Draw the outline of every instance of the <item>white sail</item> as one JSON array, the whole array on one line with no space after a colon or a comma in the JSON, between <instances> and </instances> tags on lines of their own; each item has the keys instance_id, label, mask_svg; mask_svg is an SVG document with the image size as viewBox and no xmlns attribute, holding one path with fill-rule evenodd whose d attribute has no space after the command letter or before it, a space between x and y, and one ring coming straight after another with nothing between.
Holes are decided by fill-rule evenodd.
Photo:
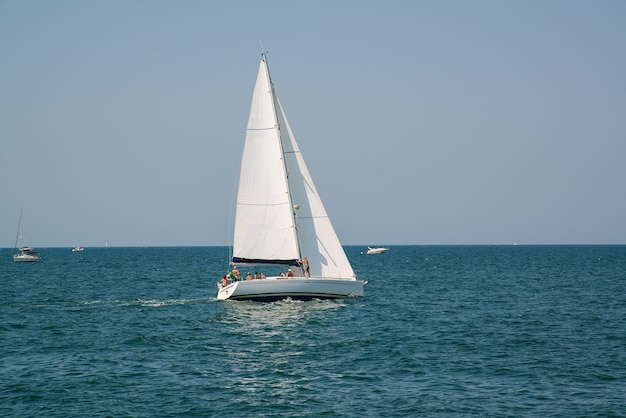
<instances>
[{"instance_id":1,"label":"white sail","mask_svg":"<svg viewBox=\"0 0 626 418\"><path fill-rule=\"evenodd\" d=\"M275 101L279 123L283 126L281 137L285 159L286 169L289 174L288 180L293 206L297 208L294 212L301 255L308 257L311 276L341 278L354 278L354 273L350 264L332 225L306 165L285 114L275 92Z\"/></svg>"},{"instance_id":2,"label":"white sail","mask_svg":"<svg viewBox=\"0 0 626 418\"><path fill-rule=\"evenodd\" d=\"M233 260L238 263L247 262L260 262L280 264L288 264L299 258L298 249L287 185L279 132L276 119L269 75L265 61L261 61L253 96L241 165L236 212L233 251Z\"/></svg>"},{"instance_id":3,"label":"white sail","mask_svg":"<svg viewBox=\"0 0 626 418\"><path fill-rule=\"evenodd\" d=\"M241 166L235 223L235 231L233 251L233 263L270 264L296 264L298 260L306 256L309 261L311 277L354 279L355 275L327 214L308 170L270 78L265 56L263 56L255 85Z\"/></svg>"}]
</instances>

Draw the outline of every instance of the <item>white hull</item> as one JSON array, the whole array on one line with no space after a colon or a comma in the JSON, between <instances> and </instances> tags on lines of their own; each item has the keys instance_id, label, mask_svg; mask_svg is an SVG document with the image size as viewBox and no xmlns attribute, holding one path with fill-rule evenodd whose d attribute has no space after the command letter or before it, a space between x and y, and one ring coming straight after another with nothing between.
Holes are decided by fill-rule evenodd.
<instances>
[{"instance_id":1,"label":"white hull","mask_svg":"<svg viewBox=\"0 0 626 418\"><path fill-rule=\"evenodd\" d=\"M363 281L353 280L310 278L282 278L270 277L262 280L250 280L233 282L219 290L217 298L223 300L227 299L238 300L272 301L290 298L294 300L329 299L364 296Z\"/></svg>"},{"instance_id":2,"label":"white hull","mask_svg":"<svg viewBox=\"0 0 626 418\"><path fill-rule=\"evenodd\" d=\"M14 254L13 258L15 262L36 262L40 261L40 257L38 256L22 254Z\"/></svg>"}]
</instances>

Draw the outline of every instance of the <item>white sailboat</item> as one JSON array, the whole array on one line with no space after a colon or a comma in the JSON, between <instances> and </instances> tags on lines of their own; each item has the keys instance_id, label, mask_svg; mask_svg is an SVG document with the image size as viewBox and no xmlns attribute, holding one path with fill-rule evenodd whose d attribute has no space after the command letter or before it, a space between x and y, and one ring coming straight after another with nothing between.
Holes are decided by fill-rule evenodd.
<instances>
[{"instance_id":1,"label":"white sailboat","mask_svg":"<svg viewBox=\"0 0 626 418\"><path fill-rule=\"evenodd\" d=\"M20 219L19 219L17 235L16 236L15 247L19 252L13 255L14 262L36 262L40 261L40 255L30 246L24 245L27 239L23 236L22 219L22 213L20 213Z\"/></svg>"},{"instance_id":2,"label":"white sailboat","mask_svg":"<svg viewBox=\"0 0 626 418\"><path fill-rule=\"evenodd\" d=\"M266 54L263 52L253 94L241 164L235 221L233 251L231 265L240 267L255 266L258 272L264 269L290 270L292 274L284 277L276 274L254 280L248 280L226 276L218 284L217 299L270 301L288 298L299 300L322 299L364 296L363 281L358 280L335 232L304 161L269 74Z\"/></svg>"}]
</instances>

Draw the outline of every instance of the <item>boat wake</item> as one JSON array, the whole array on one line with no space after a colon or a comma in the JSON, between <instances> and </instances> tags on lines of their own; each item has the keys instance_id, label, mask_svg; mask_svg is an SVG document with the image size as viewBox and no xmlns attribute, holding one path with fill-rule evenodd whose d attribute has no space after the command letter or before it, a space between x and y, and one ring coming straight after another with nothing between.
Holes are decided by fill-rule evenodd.
<instances>
[{"instance_id":1,"label":"boat wake","mask_svg":"<svg viewBox=\"0 0 626 418\"><path fill-rule=\"evenodd\" d=\"M77 302L76 305L87 306L99 306L122 307L140 306L145 307L163 307L177 305L195 304L205 302L211 299L213 299L204 297L205 298L179 299L167 299L163 300L157 299L144 299L140 298L132 300L103 300L85 301Z\"/></svg>"}]
</instances>

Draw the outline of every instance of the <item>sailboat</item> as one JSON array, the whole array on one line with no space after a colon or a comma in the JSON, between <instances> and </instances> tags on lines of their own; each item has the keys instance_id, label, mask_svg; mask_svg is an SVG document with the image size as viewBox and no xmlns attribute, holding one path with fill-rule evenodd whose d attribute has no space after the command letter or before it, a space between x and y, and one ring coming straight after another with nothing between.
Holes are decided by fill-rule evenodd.
<instances>
[{"instance_id":1,"label":"sailboat","mask_svg":"<svg viewBox=\"0 0 626 418\"><path fill-rule=\"evenodd\" d=\"M20 219L19 219L17 235L16 236L15 247L19 252L13 255L14 262L36 262L40 261L40 256L32 247L24 245L25 239L23 235L22 226L22 213L20 213Z\"/></svg>"},{"instance_id":2,"label":"sailboat","mask_svg":"<svg viewBox=\"0 0 626 418\"><path fill-rule=\"evenodd\" d=\"M304 160L277 94L269 72L266 53L262 51L246 132L237 197L231 265L234 269L218 283L217 299L268 301L287 299L298 300L326 299L364 296L364 281L358 280L330 221ZM249 271L262 272L247 280L237 273L244 268ZM273 274L264 275L266 269L274 269Z\"/></svg>"}]
</instances>

